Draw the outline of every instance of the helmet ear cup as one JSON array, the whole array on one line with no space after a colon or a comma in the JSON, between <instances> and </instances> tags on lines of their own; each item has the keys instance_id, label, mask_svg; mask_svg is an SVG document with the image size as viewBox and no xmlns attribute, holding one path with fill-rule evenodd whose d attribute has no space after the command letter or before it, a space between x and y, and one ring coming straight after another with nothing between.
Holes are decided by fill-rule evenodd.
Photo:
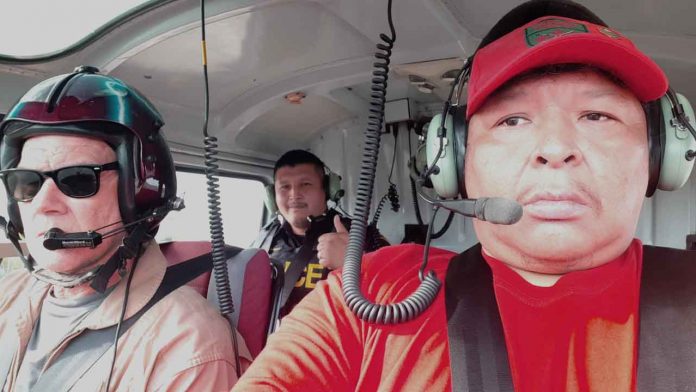
<instances>
[{"instance_id":1,"label":"helmet ear cup","mask_svg":"<svg viewBox=\"0 0 696 392\"><path fill-rule=\"evenodd\" d=\"M440 149L440 139L438 131L442 123L442 114L437 114L431 121L427 131L426 142L426 153L428 168L436 164L437 168L430 176L434 189L440 198L456 198L460 193L465 198L466 192L464 185L464 173L463 168L466 145L466 137L467 125L465 119L466 107L458 107L447 114L444 122L445 132L441 155L437 156Z\"/></svg>"},{"instance_id":2,"label":"helmet ear cup","mask_svg":"<svg viewBox=\"0 0 696 392\"><path fill-rule=\"evenodd\" d=\"M694 160L689 160L686 158L688 150L696 150L696 141L687 128L681 125L673 113L671 101L666 96L661 98L659 102L663 116L663 134L662 159L657 187L659 189L667 191L672 191L681 188L688 180L691 174L694 164ZM696 123L694 120L694 111L688 100L682 94L673 94L676 96L678 103L682 105L685 114L692 127L696 128Z\"/></svg>"}]
</instances>

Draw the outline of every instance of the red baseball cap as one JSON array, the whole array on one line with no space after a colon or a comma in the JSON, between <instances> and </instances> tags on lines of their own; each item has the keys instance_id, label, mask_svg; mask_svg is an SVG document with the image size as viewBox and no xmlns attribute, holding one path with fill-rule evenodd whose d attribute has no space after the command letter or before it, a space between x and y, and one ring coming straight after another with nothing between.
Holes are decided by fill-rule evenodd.
<instances>
[{"instance_id":1,"label":"red baseball cap","mask_svg":"<svg viewBox=\"0 0 696 392\"><path fill-rule=\"evenodd\" d=\"M492 42L475 53L470 77L468 83L467 120L475 113L492 93L510 79L525 72L542 66L569 63L588 64L607 71L623 81L642 103L655 100L664 95L668 88L668 80L661 68L651 59L643 53L628 39L613 29L585 21L556 16L545 16L536 19Z\"/></svg>"}]
</instances>

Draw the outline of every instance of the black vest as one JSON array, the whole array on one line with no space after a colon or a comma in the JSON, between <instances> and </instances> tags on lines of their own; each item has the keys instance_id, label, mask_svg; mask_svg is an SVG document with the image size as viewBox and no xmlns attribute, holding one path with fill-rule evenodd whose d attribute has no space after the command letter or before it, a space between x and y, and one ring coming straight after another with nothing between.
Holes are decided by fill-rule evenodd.
<instances>
[{"instance_id":1,"label":"black vest","mask_svg":"<svg viewBox=\"0 0 696 392\"><path fill-rule=\"evenodd\" d=\"M639 340L637 386L640 392L696 391L696 252L649 246L644 246L641 280L639 314ZM477 245L450 260L446 276L445 291L453 391L513 391L503 329L495 297L491 269L481 255L481 246Z\"/></svg>"}]
</instances>

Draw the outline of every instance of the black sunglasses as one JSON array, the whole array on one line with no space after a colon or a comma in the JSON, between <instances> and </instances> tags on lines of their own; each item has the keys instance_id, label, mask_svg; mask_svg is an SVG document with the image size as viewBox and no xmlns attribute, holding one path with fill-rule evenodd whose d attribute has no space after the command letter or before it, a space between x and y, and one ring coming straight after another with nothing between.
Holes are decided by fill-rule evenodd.
<instances>
[{"instance_id":1,"label":"black sunglasses","mask_svg":"<svg viewBox=\"0 0 696 392\"><path fill-rule=\"evenodd\" d=\"M86 198L95 195L99 189L101 171L118 169L118 162L112 162L101 165L81 165L65 167L51 171L39 171L27 169L10 169L0 171L0 177L4 183L9 197L16 201L27 202L32 200L38 193L46 178L51 178L61 192L70 197L77 198Z\"/></svg>"}]
</instances>

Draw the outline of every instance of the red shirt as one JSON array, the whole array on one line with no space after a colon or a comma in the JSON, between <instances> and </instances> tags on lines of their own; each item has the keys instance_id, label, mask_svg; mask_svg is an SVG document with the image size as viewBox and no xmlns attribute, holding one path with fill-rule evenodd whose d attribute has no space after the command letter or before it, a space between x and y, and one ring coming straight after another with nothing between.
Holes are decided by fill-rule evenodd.
<instances>
[{"instance_id":1,"label":"red shirt","mask_svg":"<svg viewBox=\"0 0 696 392\"><path fill-rule=\"evenodd\" d=\"M502 320L515 391L635 391L636 379L639 289L642 254L641 241L635 240L621 257L597 268L565 274L553 287L533 286L504 264L488 256L484 257L493 270L495 292Z\"/></svg>"},{"instance_id":2,"label":"red shirt","mask_svg":"<svg viewBox=\"0 0 696 392\"><path fill-rule=\"evenodd\" d=\"M304 298L283 321L279 330L270 337L267 345L235 386L233 391L282 390L321 391L451 391L451 379L444 290L440 290L433 304L420 316L409 322L393 325L373 325L360 320L344 305L340 270L332 273ZM535 294L546 289L529 286L510 269L494 261L496 291L503 314L505 328L517 390L556 391L594 388L615 391L628 390L619 382L608 387L605 383L614 373L623 374L630 368L630 385L635 385L635 315L629 323L613 308L632 295L637 305L637 291L619 282L634 279L637 285L640 263L629 260L641 260L640 242L635 240L628 251L632 256L590 271L570 274L559 281L554 290L556 300L548 300L549 308L526 312L537 303L516 303L511 290L522 290L526 298L536 298ZM366 298L378 303L391 303L403 300L419 285L418 274L424 248L415 244L386 247L366 255L363 262L361 288ZM432 248L428 265L443 283L448 264L454 253ZM592 287L585 293L579 285L588 281ZM616 279L608 284L594 281L607 277ZM627 339L624 325L630 325L631 333ZM591 323L586 326L578 325L584 319ZM530 323L528 329L522 326L522 321ZM632 309L635 314L636 306L620 305ZM567 301L563 292L569 289ZM518 384L523 376L526 384ZM555 331L559 325L565 329ZM588 371L597 372L590 377Z\"/></svg>"},{"instance_id":3,"label":"red shirt","mask_svg":"<svg viewBox=\"0 0 696 392\"><path fill-rule=\"evenodd\" d=\"M280 328L270 336L267 345L234 387L233 391L366 391L451 391L444 290L440 290L435 301L421 316L407 323L385 326L369 324L357 319L343 301L340 269L329 274L327 279L320 282L282 321ZM417 245L402 245L382 248L365 256L362 268L362 291L368 299L381 303L403 300L418 287L418 271L424 248ZM431 249L428 268L434 270L443 282L447 266L454 253L438 249Z\"/></svg>"}]
</instances>

